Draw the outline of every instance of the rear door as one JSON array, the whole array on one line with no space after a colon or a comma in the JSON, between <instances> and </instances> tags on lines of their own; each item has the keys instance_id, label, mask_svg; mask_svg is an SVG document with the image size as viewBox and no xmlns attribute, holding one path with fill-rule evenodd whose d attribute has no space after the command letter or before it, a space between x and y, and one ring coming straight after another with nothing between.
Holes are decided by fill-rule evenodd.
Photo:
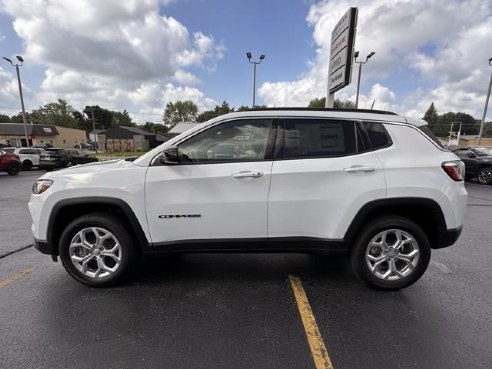
<instances>
[{"instance_id":1,"label":"rear door","mask_svg":"<svg viewBox=\"0 0 492 369\"><path fill-rule=\"evenodd\" d=\"M283 247L282 243L272 242L276 239L281 242L285 238L300 237L305 241L339 240L343 238L351 221L362 206L375 199L384 199L386 195L386 185L383 169L376 155L371 149L367 133L358 122L313 118L290 118L285 120L284 129L279 131L280 143L272 169L272 178L268 209L268 232L272 247Z\"/></svg>"}]
</instances>

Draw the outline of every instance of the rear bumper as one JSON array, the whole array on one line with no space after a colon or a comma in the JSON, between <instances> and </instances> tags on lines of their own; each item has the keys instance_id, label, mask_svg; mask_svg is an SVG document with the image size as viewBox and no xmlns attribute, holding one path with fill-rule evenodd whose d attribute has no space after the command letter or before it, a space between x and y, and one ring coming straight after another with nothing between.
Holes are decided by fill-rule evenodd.
<instances>
[{"instance_id":1,"label":"rear bumper","mask_svg":"<svg viewBox=\"0 0 492 369\"><path fill-rule=\"evenodd\" d=\"M444 228L439 227L437 244L433 245L432 246L433 249L438 249L448 247L452 245L457 241L461 234L462 230L462 226L458 227L458 228L449 230Z\"/></svg>"},{"instance_id":2,"label":"rear bumper","mask_svg":"<svg viewBox=\"0 0 492 369\"><path fill-rule=\"evenodd\" d=\"M57 161L41 161L39 165L40 168L54 168L63 167L63 165L61 162Z\"/></svg>"}]
</instances>

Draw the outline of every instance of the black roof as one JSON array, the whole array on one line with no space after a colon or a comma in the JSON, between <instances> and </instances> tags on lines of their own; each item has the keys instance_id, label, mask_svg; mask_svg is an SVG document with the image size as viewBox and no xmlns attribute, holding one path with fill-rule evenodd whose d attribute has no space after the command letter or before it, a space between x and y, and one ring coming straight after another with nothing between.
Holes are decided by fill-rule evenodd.
<instances>
[{"instance_id":1,"label":"black roof","mask_svg":"<svg viewBox=\"0 0 492 369\"><path fill-rule=\"evenodd\" d=\"M51 136L58 135L59 133L54 125L34 124L26 124L27 132L29 136ZM22 123L0 123L0 135L4 135L9 136L9 135L16 136L21 136L25 135L24 124Z\"/></svg>"},{"instance_id":2,"label":"black roof","mask_svg":"<svg viewBox=\"0 0 492 369\"><path fill-rule=\"evenodd\" d=\"M141 129L136 127L118 126L107 129L104 133L106 135L106 139L132 139L134 135L139 135L143 136L147 138L155 137L155 134Z\"/></svg>"}]
</instances>

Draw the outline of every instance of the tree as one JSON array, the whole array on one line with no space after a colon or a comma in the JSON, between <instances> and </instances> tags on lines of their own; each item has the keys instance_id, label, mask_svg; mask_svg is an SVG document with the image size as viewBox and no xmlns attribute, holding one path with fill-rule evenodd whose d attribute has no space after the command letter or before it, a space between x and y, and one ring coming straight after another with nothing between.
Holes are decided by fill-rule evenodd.
<instances>
[{"instance_id":1,"label":"tree","mask_svg":"<svg viewBox=\"0 0 492 369\"><path fill-rule=\"evenodd\" d=\"M94 116L94 120L96 129L108 129L112 127L113 123L113 113L109 110L100 107L98 105L94 106L86 106L82 112L88 117L89 124L92 132L93 114Z\"/></svg>"},{"instance_id":2,"label":"tree","mask_svg":"<svg viewBox=\"0 0 492 369\"><path fill-rule=\"evenodd\" d=\"M33 123L54 125L64 127L74 128L76 124L76 121L73 115L75 110L66 100L62 99L57 99L57 101L49 103L32 111L31 116L31 120Z\"/></svg>"},{"instance_id":3,"label":"tree","mask_svg":"<svg viewBox=\"0 0 492 369\"><path fill-rule=\"evenodd\" d=\"M342 101L338 99L335 99L334 104L334 108L339 109L356 109L355 104L355 103L350 100Z\"/></svg>"},{"instance_id":4,"label":"tree","mask_svg":"<svg viewBox=\"0 0 492 369\"><path fill-rule=\"evenodd\" d=\"M195 122L197 118L198 112L198 107L193 101L189 100L183 101L176 101L175 103L169 102L166 105L163 117L163 122L171 128L177 124L181 122Z\"/></svg>"},{"instance_id":5,"label":"tree","mask_svg":"<svg viewBox=\"0 0 492 369\"><path fill-rule=\"evenodd\" d=\"M197 117L197 122L204 122L214 118L234 111L234 108L231 108L227 102L223 101L221 105L217 105L213 110L209 110L202 113Z\"/></svg>"},{"instance_id":6,"label":"tree","mask_svg":"<svg viewBox=\"0 0 492 369\"><path fill-rule=\"evenodd\" d=\"M334 108L337 109L355 109L355 104L351 101L350 100L342 101L338 99L337 98L334 102ZM321 97L323 98L315 98L310 101L308 105L308 108L325 108L326 101L326 97Z\"/></svg>"},{"instance_id":7,"label":"tree","mask_svg":"<svg viewBox=\"0 0 492 369\"><path fill-rule=\"evenodd\" d=\"M321 97L323 98L315 98L309 101L308 108L324 108L326 103L326 97Z\"/></svg>"},{"instance_id":8,"label":"tree","mask_svg":"<svg viewBox=\"0 0 492 369\"><path fill-rule=\"evenodd\" d=\"M429 123L429 128L436 136L441 137L448 137L450 133L451 129L452 123L457 123L461 122L461 134L478 134L479 126L476 119L469 114L460 112L456 113L452 112L448 112L438 116L437 122L433 124ZM459 128L459 124L455 124L453 127L453 131L457 132Z\"/></svg>"},{"instance_id":9,"label":"tree","mask_svg":"<svg viewBox=\"0 0 492 369\"><path fill-rule=\"evenodd\" d=\"M439 117L437 111L433 102L431 104L425 113L423 119L424 120L429 124L437 124L438 122Z\"/></svg>"},{"instance_id":10,"label":"tree","mask_svg":"<svg viewBox=\"0 0 492 369\"><path fill-rule=\"evenodd\" d=\"M141 128L146 131L152 133L160 134L164 135L168 132L168 128L164 125L160 123L146 122Z\"/></svg>"},{"instance_id":11,"label":"tree","mask_svg":"<svg viewBox=\"0 0 492 369\"><path fill-rule=\"evenodd\" d=\"M123 112L119 112L115 111L112 112L113 115L112 126L132 126L132 127L136 125L132 120L126 108Z\"/></svg>"},{"instance_id":12,"label":"tree","mask_svg":"<svg viewBox=\"0 0 492 369\"><path fill-rule=\"evenodd\" d=\"M7 115L4 114L0 114L0 123L9 123L11 122L11 118Z\"/></svg>"},{"instance_id":13,"label":"tree","mask_svg":"<svg viewBox=\"0 0 492 369\"><path fill-rule=\"evenodd\" d=\"M21 112L20 112L16 115L11 116L10 121L10 122L15 123L23 123L23 117ZM29 122L31 121L31 117L30 114L26 112L26 116L27 122Z\"/></svg>"}]
</instances>

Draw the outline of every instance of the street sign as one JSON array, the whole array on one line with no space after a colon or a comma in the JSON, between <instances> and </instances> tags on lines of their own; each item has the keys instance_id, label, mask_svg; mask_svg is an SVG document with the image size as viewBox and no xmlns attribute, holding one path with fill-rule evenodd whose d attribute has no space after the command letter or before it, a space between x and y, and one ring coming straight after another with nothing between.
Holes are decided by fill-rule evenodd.
<instances>
[{"instance_id":1,"label":"street sign","mask_svg":"<svg viewBox=\"0 0 492 369\"><path fill-rule=\"evenodd\" d=\"M336 25L332 32L328 84L328 93L331 94L340 89L350 84L351 80L351 74L353 58L353 51L355 40L358 10L356 7L352 7L345 13Z\"/></svg>"}]
</instances>

